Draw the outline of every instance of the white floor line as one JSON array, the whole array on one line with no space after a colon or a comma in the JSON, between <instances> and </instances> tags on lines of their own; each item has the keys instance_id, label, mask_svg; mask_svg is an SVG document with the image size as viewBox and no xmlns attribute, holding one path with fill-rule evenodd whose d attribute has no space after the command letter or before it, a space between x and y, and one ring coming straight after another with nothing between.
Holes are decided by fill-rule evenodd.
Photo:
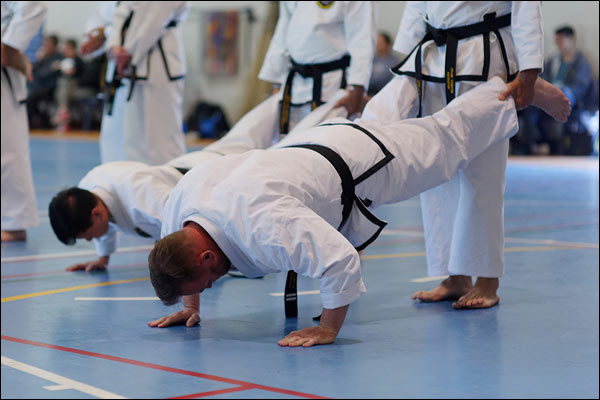
<instances>
[{"instance_id":1,"label":"white floor line","mask_svg":"<svg viewBox=\"0 0 600 400\"><path fill-rule=\"evenodd\" d=\"M1 359L2 364L21 371L58 384L66 389L71 389L79 391L98 398L107 399L125 399L127 398L111 392L106 391L84 383L67 378L33 366L2 356ZM48 389L51 390L62 390L60 389Z\"/></svg>"},{"instance_id":2,"label":"white floor line","mask_svg":"<svg viewBox=\"0 0 600 400\"><path fill-rule=\"evenodd\" d=\"M429 282L433 281L442 280L448 278L448 276L446 275L444 276L439 276L425 277L412 279L409 281L418 283Z\"/></svg>"},{"instance_id":3,"label":"white floor line","mask_svg":"<svg viewBox=\"0 0 600 400\"><path fill-rule=\"evenodd\" d=\"M598 244L591 243L575 242L568 242L558 241L551 239L537 239L517 238L505 237L505 242L521 243L536 244L555 245L579 247L596 249L600 248Z\"/></svg>"},{"instance_id":4,"label":"white floor line","mask_svg":"<svg viewBox=\"0 0 600 400\"><path fill-rule=\"evenodd\" d=\"M43 386L43 388L49 391L67 390L71 389L71 387L64 385L50 385L46 386Z\"/></svg>"},{"instance_id":5,"label":"white floor line","mask_svg":"<svg viewBox=\"0 0 600 400\"><path fill-rule=\"evenodd\" d=\"M152 301L161 300L157 297L75 297L74 300L77 301Z\"/></svg>"},{"instance_id":6,"label":"white floor line","mask_svg":"<svg viewBox=\"0 0 600 400\"><path fill-rule=\"evenodd\" d=\"M93 256L98 254L95 250L85 250L87 251L72 252L58 253L35 255L28 256L10 257L1 258L0 263L20 262L24 262L45 260L63 258L68 258L86 256ZM117 249L116 253L140 252L153 249L153 245L145 245L141 246L137 246L125 247Z\"/></svg>"},{"instance_id":7,"label":"white floor line","mask_svg":"<svg viewBox=\"0 0 600 400\"><path fill-rule=\"evenodd\" d=\"M425 234L421 231L422 232L411 230L393 229L389 229L385 230L385 228L381 233L381 235L402 235L412 237L419 237L423 238Z\"/></svg>"},{"instance_id":8,"label":"white floor line","mask_svg":"<svg viewBox=\"0 0 600 400\"><path fill-rule=\"evenodd\" d=\"M315 295L320 293L320 290L313 290L311 291L300 291L296 293L299 295ZM281 293L277 292L275 293L269 293L270 296L280 297L284 296L284 293L282 291Z\"/></svg>"}]
</instances>

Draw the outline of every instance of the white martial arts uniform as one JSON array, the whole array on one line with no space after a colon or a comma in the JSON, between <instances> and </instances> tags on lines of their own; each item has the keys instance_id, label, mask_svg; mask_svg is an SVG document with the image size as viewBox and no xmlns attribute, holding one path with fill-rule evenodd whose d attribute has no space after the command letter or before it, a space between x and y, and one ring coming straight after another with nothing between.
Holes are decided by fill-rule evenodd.
<instances>
[{"instance_id":1,"label":"white martial arts uniform","mask_svg":"<svg viewBox=\"0 0 600 400\"><path fill-rule=\"evenodd\" d=\"M124 159L156 165L165 163L185 153L185 137L182 130L183 118L183 82L186 70L185 56L180 24L186 18L189 11L189 5L185 1L157 2L123 1L116 7L111 33L107 40L106 47L121 46L132 55L131 65L134 67L135 79L122 79L123 86L118 90L115 105L120 105L123 100L120 96L125 98L122 112L123 124L122 134L123 138ZM114 135L122 131L110 133ZM132 97L127 101L130 93ZM105 156L114 159L109 155Z\"/></svg>"},{"instance_id":2,"label":"white martial arts uniform","mask_svg":"<svg viewBox=\"0 0 600 400\"><path fill-rule=\"evenodd\" d=\"M300 1L280 1L278 22L259 75L259 79L283 85L277 96L279 100L283 98L285 83L292 66L291 60L303 65L321 64L341 59L344 55L349 54L351 58L346 71L346 81L348 85L359 85L368 88L376 40L375 21L375 6L369 1L304 2ZM291 91L290 129L310 112L313 98L313 77L306 78L297 73L293 77ZM343 74L341 69L323 73L322 80L321 102L328 102L341 86Z\"/></svg>"},{"instance_id":3,"label":"white martial arts uniform","mask_svg":"<svg viewBox=\"0 0 600 400\"><path fill-rule=\"evenodd\" d=\"M102 163L125 160L127 159L124 145L123 116L127 93L123 86L117 89L114 98L108 106L109 99L105 98L99 141L100 153ZM100 27L104 28L104 34L105 38L110 37L113 30L112 26L117 4L117 1L103 1L97 2L95 10L86 23L85 30L89 33ZM113 82L116 66L116 62L110 58L106 61L105 85L110 86ZM92 54L92 56L97 56L104 52L107 53L111 50L107 45L106 39L104 45Z\"/></svg>"},{"instance_id":4,"label":"white martial arts uniform","mask_svg":"<svg viewBox=\"0 0 600 400\"><path fill-rule=\"evenodd\" d=\"M22 73L10 67L2 67L1 88L1 230L23 230L38 225L38 219L30 158L29 143L29 131L25 101L27 96L26 79ZM46 7L42 2L30 1L1 1L1 41L5 45L24 52L30 41L42 24L46 11Z\"/></svg>"},{"instance_id":5,"label":"white martial arts uniform","mask_svg":"<svg viewBox=\"0 0 600 400\"><path fill-rule=\"evenodd\" d=\"M461 170L447 183L421 194L421 201L427 254L428 274L433 275L462 275L488 277L501 277L504 271L503 248L503 203L506 166L509 142L505 140L489 148L466 168ZM524 1L470 2L458 1L453 2L407 2L394 47L399 52L410 55L399 70L414 73L417 51L411 52L426 35L426 22L437 29L448 29L482 22L486 14L495 12L497 17L511 13L511 26L499 29L500 39L495 32L489 33L489 73L482 80L498 76L507 79L507 73L501 47L504 43L511 76L520 70L543 68L543 33L540 1ZM366 105L362 119L378 119L383 122L417 116L418 108L403 95L408 87L415 87L415 78L404 75L396 77ZM445 63L447 45L438 46L432 39L422 45L422 74L441 79L441 83L426 81L423 86L422 115L429 115L442 108L446 103ZM480 34L458 41L455 77L457 95L461 95L480 83L473 80L459 80L466 75L483 76L485 60L485 37Z\"/></svg>"},{"instance_id":6,"label":"white martial arts uniform","mask_svg":"<svg viewBox=\"0 0 600 400\"><path fill-rule=\"evenodd\" d=\"M161 213L170 192L182 176L184 172L205 162L229 154L236 154L255 149L264 149L270 146L273 140L273 130L268 127L254 124L253 114L249 113L244 117L252 120L235 126L227 135L201 150L188 153L176 158L161 166L150 166L143 163L131 161L118 161L103 164L92 169L79 183L78 187L90 191L100 197L106 205L115 220L110 222L108 233L94 240L99 257L108 256L117 249L119 231L156 240L160 239L161 221ZM346 112L343 108L332 109L333 103L323 105L315 110L305 119L304 124L312 122L314 126L328 116ZM260 105L255 108L259 111L265 105ZM340 97L344 91L340 90L336 96ZM242 127L251 128L244 131Z\"/></svg>"},{"instance_id":7,"label":"white martial arts uniform","mask_svg":"<svg viewBox=\"0 0 600 400\"><path fill-rule=\"evenodd\" d=\"M368 211L382 204L402 201L450 179L458 168L463 168L486 149L516 133L518 126L513 98L502 102L496 99L506 86L498 77L457 99L433 116L384 124L377 121L359 121L354 124L344 118L337 118L310 129L290 135L273 148L226 156L206 163L189 171L172 191L163 211L162 237L180 230L187 221L196 222L206 230L237 269L249 277L290 270L319 280L323 306L328 309L340 307L352 302L365 291L360 270L360 260L356 249L369 244L386 224ZM339 173L324 156L310 149L284 147L299 144L317 144L325 146L338 154L349 167L357 198L344 225L338 230L342 217L342 192ZM405 96L416 100L416 90L405 91Z\"/></svg>"}]
</instances>

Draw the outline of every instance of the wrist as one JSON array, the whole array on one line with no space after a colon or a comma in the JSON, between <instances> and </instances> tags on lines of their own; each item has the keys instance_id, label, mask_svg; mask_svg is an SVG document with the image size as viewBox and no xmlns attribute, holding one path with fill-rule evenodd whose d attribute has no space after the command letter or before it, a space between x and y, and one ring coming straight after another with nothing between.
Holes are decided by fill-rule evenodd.
<instances>
[{"instance_id":1,"label":"wrist","mask_svg":"<svg viewBox=\"0 0 600 400\"><path fill-rule=\"evenodd\" d=\"M541 71L540 69L530 69L521 71L520 70L520 74L519 79L524 83L530 83L535 82L538 76Z\"/></svg>"}]
</instances>

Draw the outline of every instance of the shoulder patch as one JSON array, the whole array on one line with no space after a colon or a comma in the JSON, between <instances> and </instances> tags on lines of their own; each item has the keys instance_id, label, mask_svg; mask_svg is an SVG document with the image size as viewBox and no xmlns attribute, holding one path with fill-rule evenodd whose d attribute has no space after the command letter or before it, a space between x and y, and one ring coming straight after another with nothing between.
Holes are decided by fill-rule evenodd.
<instances>
[{"instance_id":1,"label":"shoulder patch","mask_svg":"<svg viewBox=\"0 0 600 400\"><path fill-rule=\"evenodd\" d=\"M330 8L334 3L336 1L317 1L317 5L321 8L326 9Z\"/></svg>"}]
</instances>

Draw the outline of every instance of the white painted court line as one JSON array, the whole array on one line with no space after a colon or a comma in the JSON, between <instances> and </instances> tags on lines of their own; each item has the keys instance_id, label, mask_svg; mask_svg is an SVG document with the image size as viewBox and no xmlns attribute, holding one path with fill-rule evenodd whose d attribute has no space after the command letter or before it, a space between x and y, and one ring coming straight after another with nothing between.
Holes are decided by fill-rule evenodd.
<instances>
[{"instance_id":1,"label":"white painted court line","mask_svg":"<svg viewBox=\"0 0 600 400\"><path fill-rule=\"evenodd\" d=\"M49 391L67 390L71 389L71 387L64 385L50 385L46 386L43 386L43 388Z\"/></svg>"},{"instance_id":2,"label":"white painted court line","mask_svg":"<svg viewBox=\"0 0 600 400\"><path fill-rule=\"evenodd\" d=\"M74 300L77 301L152 301L161 300L157 297L75 297Z\"/></svg>"},{"instance_id":3,"label":"white painted court line","mask_svg":"<svg viewBox=\"0 0 600 400\"><path fill-rule=\"evenodd\" d=\"M575 247L582 248L598 249L600 245L592 243L572 242L568 242L558 241L551 239L537 239L517 238L505 237L505 242L521 243L536 244L543 244L557 246L555 245L564 246L571 246Z\"/></svg>"},{"instance_id":4,"label":"white painted court line","mask_svg":"<svg viewBox=\"0 0 600 400\"><path fill-rule=\"evenodd\" d=\"M67 378L33 366L13 360L7 357L1 356L1 364L41 378L55 383L63 387L63 389L48 389L51 390L56 390L73 389L90 395L98 398L107 399L125 399L127 398L111 392L106 391L84 383Z\"/></svg>"},{"instance_id":5,"label":"white painted court line","mask_svg":"<svg viewBox=\"0 0 600 400\"><path fill-rule=\"evenodd\" d=\"M85 250L87 251L72 252L58 253L35 255L28 256L10 257L1 258L0 262L4 263L17 262L25 262L47 260L51 259L66 258L85 256L94 256L98 253L94 250ZM153 249L153 245L144 245L142 246L137 246L125 247L117 249L115 253L120 253L139 252Z\"/></svg>"},{"instance_id":6,"label":"white painted court line","mask_svg":"<svg viewBox=\"0 0 600 400\"><path fill-rule=\"evenodd\" d=\"M318 290L314 290L310 291L302 291L296 293L299 295L313 295L320 294L320 291ZM280 292L276 292L274 293L269 293L270 296L280 297L284 296L284 294L283 292L279 293Z\"/></svg>"},{"instance_id":7,"label":"white painted court line","mask_svg":"<svg viewBox=\"0 0 600 400\"><path fill-rule=\"evenodd\" d=\"M419 283L434 281L441 280L448 278L448 276L446 275L444 276L439 276L425 277L412 279L409 281Z\"/></svg>"},{"instance_id":8,"label":"white painted court line","mask_svg":"<svg viewBox=\"0 0 600 400\"><path fill-rule=\"evenodd\" d=\"M385 229L381 232L381 235L402 235L412 237L419 237L423 238L425 233L421 232L412 230L392 229L385 230Z\"/></svg>"}]
</instances>

